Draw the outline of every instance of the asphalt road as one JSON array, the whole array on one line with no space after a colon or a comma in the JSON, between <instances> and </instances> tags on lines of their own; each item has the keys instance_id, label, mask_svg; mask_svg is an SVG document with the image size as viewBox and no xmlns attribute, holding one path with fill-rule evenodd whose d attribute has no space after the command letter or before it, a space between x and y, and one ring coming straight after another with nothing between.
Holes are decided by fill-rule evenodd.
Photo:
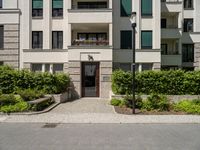
<instances>
[{"instance_id":1,"label":"asphalt road","mask_svg":"<svg viewBox=\"0 0 200 150\"><path fill-rule=\"evenodd\" d=\"M47 128L44 128L44 124L26 124L4 123L0 123L0 150L200 150L200 125L198 124L141 124L59 124L56 126L47 126Z\"/></svg>"}]
</instances>

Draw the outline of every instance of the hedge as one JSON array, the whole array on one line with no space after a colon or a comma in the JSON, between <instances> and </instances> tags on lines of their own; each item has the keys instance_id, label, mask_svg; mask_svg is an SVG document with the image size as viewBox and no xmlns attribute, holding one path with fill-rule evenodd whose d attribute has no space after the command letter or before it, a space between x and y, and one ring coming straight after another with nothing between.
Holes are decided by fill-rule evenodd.
<instances>
[{"instance_id":1,"label":"hedge","mask_svg":"<svg viewBox=\"0 0 200 150\"><path fill-rule=\"evenodd\" d=\"M149 94L147 95L154 93L170 95L188 95L186 94L193 95L199 95L200 93L200 71L196 71L186 72L182 70L177 70L175 71L151 71L137 72L136 75L136 92L139 94ZM116 72L115 70L112 76L112 89L115 94L131 94L132 86L132 73L130 72L125 72L121 70L117 70Z\"/></svg>"},{"instance_id":2,"label":"hedge","mask_svg":"<svg viewBox=\"0 0 200 150\"><path fill-rule=\"evenodd\" d=\"M57 74L53 74L45 72L46 73L37 73L31 72L27 70L15 70L8 66L0 66L0 92L5 93L3 94L16 93L20 88L20 90L27 89L31 89L42 90L46 93L48 94L61 93L65 91L68 87L70 83L70 79L68 74L61 73Z\"/></svg>"}]
</instances>

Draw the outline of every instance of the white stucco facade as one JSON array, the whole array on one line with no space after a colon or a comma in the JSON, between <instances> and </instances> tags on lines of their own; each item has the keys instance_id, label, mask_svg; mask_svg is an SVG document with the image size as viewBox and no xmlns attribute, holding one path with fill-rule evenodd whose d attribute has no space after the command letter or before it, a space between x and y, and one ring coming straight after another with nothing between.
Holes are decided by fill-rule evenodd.
<instances>
[{"instance_id":1,"label":"white stucco facade","mask_svg":"<svg viewBox=\"0 0 200 150\"><path fill-rule=\"evenodd\" d=\"M131 66L133 58L133 53L132 48L123 49L121 46L121 31L133 31L129 20L129 16L121 16L121 0L63 0L63 15L60 17L52 17L52 0L43 0L42 17L32 17L32 11L33 5L32 0L3 0L2 8L0 8L0 25L18 25L16 26L7 26L8 31L12 30L15 35L11 35L19 39L14 43L10 44L10 48L14 44L19 43L12 51L17 58L7 56L10 51L6 53L0 50L0 60L12 65L17 63L16 68L32 70L32 64L42 64L42 71L45 71L45 64L50 64L51 68L55 64L63 64L63 71L70 74L72 82L78 97L82 97L83 82L82 73L83 64L89 62L99 63L99 75L98 79L99 83L99 91L98 96L103 98L108 97L111 90L111 78L112 70L119 68L127 70L131 70ZM173 69L182 68L192 68L196 69L200 68L200 0L193 0L193 8L186 9L182 0L168 0L164 1L156 0L152 0L152 14L145 16L142 13L142 0L134 0L131 4L131 11L137 13L137 20L135 44L136 50L136 62L138 71L147 70ZM62 31L63 35L62 48L52 48L52 31ZM183 62L183 46L187 47L188 45L194 48L194 61ZM142 43L142 31L151 31L152 35L152 44L151 48L143 48ZM33 31L42 32L42 48L34 49L32 45L33 40L32 35ZM184 32L184 19L189 19L193 21L193 30L188 32ZM104 36L105 40L93 42L88 33L98 36ZM78 6L82 1L83 7L89 7L88 2L95 2L93 9L89 8L80 9ZM86 32L89 40L81 41L81 37ZM97 5L106 5L101 8ZM16 59L15 63L11 59ZM163 53L163 47L166 48Z\"/></svg>"}]
</instances>

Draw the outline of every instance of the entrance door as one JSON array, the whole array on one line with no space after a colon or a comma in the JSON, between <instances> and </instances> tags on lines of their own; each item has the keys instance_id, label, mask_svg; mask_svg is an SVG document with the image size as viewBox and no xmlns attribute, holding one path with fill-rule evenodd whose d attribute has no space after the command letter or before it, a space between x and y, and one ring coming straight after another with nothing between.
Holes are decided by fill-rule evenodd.
<instances>
[{"instance_id":1,"label":"entrance door","mask_svg":"<svg viewBox=\"0 0 200 150\"><path fill-rule=\"evenodd\" d=\"M82 63L82 97L99 97L99 63L97 62L86 62Z\"/></svg>"}]
</instances>

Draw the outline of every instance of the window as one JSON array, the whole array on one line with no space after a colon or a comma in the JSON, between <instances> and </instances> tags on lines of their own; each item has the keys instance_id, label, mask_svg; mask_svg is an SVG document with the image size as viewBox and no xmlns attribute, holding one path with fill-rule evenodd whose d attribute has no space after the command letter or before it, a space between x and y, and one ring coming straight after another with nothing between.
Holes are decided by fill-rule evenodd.
<instances>
[{"instance_id":1,"label":"window","mask_svg":"<svg viewBox=\"0 0 200 150\"><path fill-rule=\"evenodd\" d=\"M41 31L33 31L32 34L32 48L35 49L42 49L43 47L43 32Z\"/></svg>"},{"instance_id":2,"label":"window","mask_svg":"<svg viewBox=\"0 0 200 150\"><path fill-rule=\"evenodd\" d=\"M42 72L42 64L32 64L31 67L31 71L36 72Z\"/></svg>"},{"instance_id":3,"label":"window","mask_svg":"<svg viewBox=\"0 0 200 150\"><path fill-rule=\"evenodd\" d=\"M132 49L132 31L121 31L121 36L120 34L121 40L121 49Z\"/></svg>"},{"instance_id":4,"label":"window","mask_svg":"<svg viewBox=\"0 0 200 150\"><path fill-rule=\"evenodd\" d=\"M63 47L63 32L61 31L53 31L52 34L52 48L55 49L62 49Z\"/></svg>"},{"instance_id":5,"label":"window","mask_svg":"<svg viewBox=\"0 0 200 150\"><path fill-rule=\"evenodd\" d=\"M142 16L152 16L152 0L140 0L142 1L141 3L141 7L142 7L141 9L142 13L141 11Z\"/></svg>"},{"instance_id":6,"label":"window","mask_svg":"<svg viewBox=\"0 0 200 150\"><path fill-rule=\"evenodd\" d=\"M164 18L162 18L161 21L161 28L166 28L167 26L167 20Z\"/></svg>"},{"instance_id":7,"label":"window","mask_svg":"<svg viewBox=\"0 0 200 150\"><path fill-rule=\"evenodd\" d=\"M184 32L193 32L193 19L184 19Z\"/></svg>"},{"instance_id":8,"label":"window","mask_svg":"<svg viewBox=\"0 0 200 150\"><path fill-rule=\"evenodd\" d=\"M0 8L2 8L2 0L0 0Z\"/></svg>"},{"instance_id":9,"label":"window","mask_svg":"<svg viewBox=\"0 0 200 150\"><path fill-rule=\"evenodd\" d=\"M132 10L132 0L122 0L120 1L121 5L121 17L126 17L131 16Z\"/></svg>"},{"instance_id":10,"label":"window","mask_svg":"<svg viewBox=\"0 0 200 150\"><path fill-rule=\"evenodd\" d=\"M52 12L52 16L55 17L62 17L63 15L63 0L52 0L52 9L53 7Z\"/></svg>"},{"instance_id":11,"label":"window","mask_svg":"<svg viewBox=\"0 0 200 150\"><path fill-rule=\"evenodd\" d=\"M142 71L152 70L153 66L153 64L151 63L143 63L142 66Z\"/></svg>"},{"instance_id":12,"label":"window","mask_svg":"<svg viewBox=\"0 0 200 150\"><path fill-rule=\"evenodd\" d=\"M182 52L183 62L194 62L194 44L183 44L182 47Z\"/></svg>"},{"instance_id":13,"label":"window","mask_svg":"<svg viewBox=\"0 0 200 150\"><path fill-rule=\"evenodd\" d=\"M78 2L78 9L100 9L107 8L107 2Z\"/></svg>"},{"instance_id":14,"label":"window","mask_svg":"<svg viewBox=\"0 0 200 150\"><path fill-rule=\"evenodd\" d=\"M0 49L3 49L4 47L4 26L1 25L0 28Z\"/></svg>"},{"instance_id":15,"label":"window","mask_svg":"<svg viewBox=\"0 0 200 150\"><path fill-rule=\"evenodd\" d=\"M4 65L4 62L2 61L0 61L0 66Z\"/></svg>"},{"instance_id":16,"label":"window","mask_svg":"<svg viewBox=\"0 0 200 150\"><path fill-rule=\"evenodd\" d=\"M120 69L121 69L125 71L131 71L131 63L120 63Z\"/></svg>"},{"instance_id":17,"label":"window","mask_svg":"<svg viewBox=\"0 0 200 150\"><path fill-rule=\"evenodd\" d=\"M53 73L58 73L63 72L63 64L53 64Z\"/></svg>"},{"instance_id":18,"label":"window","mask_svg":"<svg viewBox=\"0 0 200 150\"><path fill-rule=\"evenodd\" d=\"M152 31L142 31L141 36L141 48L144 49L152 49Z\"/></svg>"},{"instance_id":19,"label":"window","mask_svg":"<svg viewBox=\"0 0 200 150\"><path fill-rule=\"evenodd\" d=\"M43 15L43 0L32 0L32 17L42 17Z\"/></svg>"},{"instance_id":20,"label":"window","mask_svg":"<svg viewBox=\"0 0 200 150\"><path fill-rule=\"evenodd\" d=\"M167 55L168 53L168 45L166 44L161 44L161 54L163 55Z\"/></svg>"},{"instance_id":21,"label":"window","mask_svg":"<svg viewBox=\"0 0 200 150\"><path fill-rule=\"evenodd\" d=\"M184 0L184 8L187 9L192 9L193 7L193 0Z\"/></svg>"}]
</instances>

